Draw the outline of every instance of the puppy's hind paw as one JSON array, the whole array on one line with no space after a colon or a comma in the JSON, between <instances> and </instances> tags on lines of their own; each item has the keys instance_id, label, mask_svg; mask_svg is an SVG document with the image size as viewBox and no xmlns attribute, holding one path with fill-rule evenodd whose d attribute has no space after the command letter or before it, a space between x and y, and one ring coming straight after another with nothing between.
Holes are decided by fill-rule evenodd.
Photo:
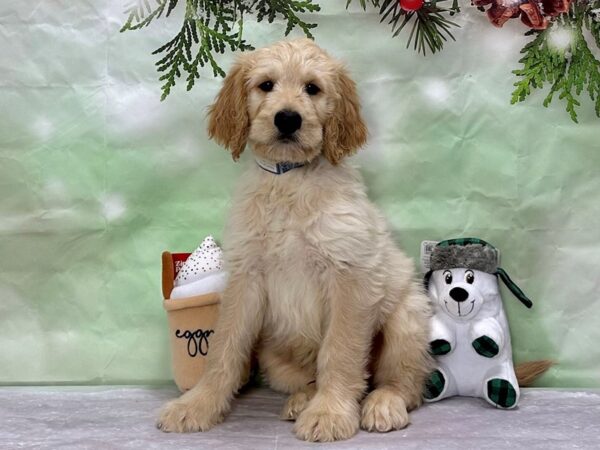
<instances>
[{"instance_id":1,"label":"puppy's hind paw","mask_svg":"<svg viewBox=\"0 0 600 450\"><path fill-rule=\"evenodd\" d=\"M300 391L292 394L289 396L282 410L280 417L283 420L287 420L294 421L307 406L310 400L313 396L311 392Z\"/></svg>"}]
</instances>

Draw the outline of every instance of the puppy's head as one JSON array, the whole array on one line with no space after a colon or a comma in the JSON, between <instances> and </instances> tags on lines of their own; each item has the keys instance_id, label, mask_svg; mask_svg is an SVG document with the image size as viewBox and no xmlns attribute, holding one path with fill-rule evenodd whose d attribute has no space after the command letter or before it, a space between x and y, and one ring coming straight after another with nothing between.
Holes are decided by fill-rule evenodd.
<instances>
[{"instance_id":1,"label":"puppy's head","mask_svg":"<svg viewBox=\"0 0 600 450\"><path fill-rule=\"evenodd\" d=\"M309 39L280 42L272 46L241 55L225 79L224 84L209 112L209 135L232 152L233 158L237 160L248 142L256 156L276 162L281 161L302 162L309 161L321 153L333 164L337 164L343 157L353 153L366 142L367 129L361 116L355 85L340 62L336 61Z\"/></svg>"}]
</instances>

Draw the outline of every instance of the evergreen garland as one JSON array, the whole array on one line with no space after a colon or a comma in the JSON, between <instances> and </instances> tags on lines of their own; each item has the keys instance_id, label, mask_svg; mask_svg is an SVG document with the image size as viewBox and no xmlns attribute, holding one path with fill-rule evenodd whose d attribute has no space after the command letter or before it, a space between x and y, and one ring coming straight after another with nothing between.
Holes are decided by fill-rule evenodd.
<instances>
[{"instance_id":1,"label":"evergreen garland","mask_svg":"<svg viewBox=\"0 0 600 450\"><path fill-rule=\"evenodd\" d=\"M243 24L244 14L255 13L258 22L265 20L271 23L279 17L287 21L285 35L289 34L296 26L303 30L307 37L312 37L310 30L317 24L305 22L298 17L298 13L319 11L321 7L310 0L181 0L185 5L185 13L181 30L175 37L152 53L161 57L156 63L158 72L162 74L159 79L163 81L161 101L166 98L182 73L187 73L187 90L191 89L199 75L199 66L204 67L207 63L211 66L214 76L226 76L224 72L215 59L215 53L223 54L226 50L237 51L251 50L255 48L243 39ZM126 9L127 19L120 31L135 30L143 28L162 16L168 17L177 6L180 0L139 0L130 4Z\"/></svg>"},{"instance_id":2,"label":"evergreen garland","mask_svg":"<svg viewBox=\"0 0 600 450\"><path fill-rule=\"evenodd\" d=\"M542 89L545 83L550 84L550 90L542 103L547 108L557 92L560 100L566 101L566 109L573 121L577 122L576 107L581 106L577 98L585 89L594 103L596 116L600 117L600 63L590 49L583 33L584 25L591 34L596 44L600 49L600 22L593 9L600 8L600 0L594 2L581 2L573 3L568 13L561 15L544 31L527 33L536 37L520 51L524 56L519 62L523 64L523 68L512 72L520 78L514 85L516 88L512 94L511 103L523 102L533 89ZM562 47L553 42L553 34L558 32L567 33L570 38Z\"/></svg>"},{"instance_id":3,"label":"evergreen garland","mask_svg":"<svg viewBox=\"0 0 600 450\"><path fill-rule=\"evenodd\" d=\"M398 36L407 25L410 30L407 41L406 49L413 43L413 49L425 56L428 48L433 54L441 50L449 38L456 41L451 32L451 28L460 26L448 19L447 15L451 16L461 11L458 5L458 0L452 0L452 4L448 9L437 5L450 0L431 0L423 2L423 7L416 11L407 11L402 8L398 0L359 0L361 7L366 10L368 2L378 9L381 16L380 22L388 21L388 25L392 25L393 38ZM346 7L351 4L353 0L347 0Z\"/></svg>"},{"instance_id":4,"label":"evergreen garland","mask_svg":"<svg viewBox=\"0 0 600 450\"><path fill-rule=\"evenodd\" d=\"M163 86L161 100L166 98L179 78L186 74L187 90L191 89L200 75L199 68L209 64L215 77L226 75L214 56L226 52L251 50L255 48L243 38L244 15L253 14L258 22L266 20L270 23L279 18L286 22L285 36L298 26L309 39L313 37L311 31L317 24L303 21L299 14L319 12L321 7L312 0L136 0L126 8L127 19L120 31L137 30L148 26L156 19L169 16L180 3L185 4L183 23L180 31L169 41L152 53L160 57L156 64ZM534 37L522 50L521 68L512 72L518 77L511 99L512 104L524 101L535 89L542 89L546 83L550 89L542 104L547 107L556 95L566 103L566 109L573 121L577 122L576 108L580 106L579 97L585 91L594 104L596 116L600 117L600 62L590 48L584 34L584 28L600 50L600 0L570 0L571 7L540 17L544 24L524 34ZM429 51L433 53L440 51L449 39L455 40L450 29L459 26L448 18L460 12L457 0L424 0L416 11L404 10L399 0L357 0L364 11L369 5L378 10L382 21L391 25L393 37L399 36L404 29L407 34L407 46L424 55ZM518 10L527 6L523 0L516 0L512 3L500 3L496 0L472 0L483 11L483 5L493 5L487 12L492 22L500 26L511 16L498 16L498 8L514 8L513 17L522 16L523 23L529 23ZM553 42L556 32L569 33L570 39L560 47ZM538 13L546 13L544 0L535 3ZM453 2L445 7L440 4L449 1ZM569 0L558 0L567 6ZM353 0L346 0L347 8Z\"/></svg>"}]
</instances>

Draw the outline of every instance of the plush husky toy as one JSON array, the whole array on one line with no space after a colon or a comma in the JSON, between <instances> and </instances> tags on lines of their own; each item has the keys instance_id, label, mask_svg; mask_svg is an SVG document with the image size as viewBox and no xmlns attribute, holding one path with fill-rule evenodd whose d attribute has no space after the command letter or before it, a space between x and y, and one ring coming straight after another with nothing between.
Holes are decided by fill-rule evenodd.
<instances>
[{"instance_id":1,"label":"plush husky toy","mask_svg":"<svg viewBox=\"0 0 600 450\"><path fill-rule=\"evenodd\" d=\"M431 325L431 351L436 357L438 367L430 376L424 395L426 401L436 401L454 395L480 397L497 407L509 409L516 406L519 398L519 387L513 366L510 333L499 290L498 275L524 305L530 308L533 304L498 265L498 251L484 240L473 238L465 238L442 241L434 247L430 257L429 270L425 277L429 295L433 301L434 313Z\"/></svg>"}]
</instances>

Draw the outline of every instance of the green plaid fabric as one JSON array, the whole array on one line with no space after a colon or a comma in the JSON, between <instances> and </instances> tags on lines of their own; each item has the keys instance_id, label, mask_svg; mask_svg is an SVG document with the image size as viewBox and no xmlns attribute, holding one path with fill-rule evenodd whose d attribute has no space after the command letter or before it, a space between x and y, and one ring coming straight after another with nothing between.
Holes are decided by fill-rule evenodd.
<instances>
[{"instance_id":1,"label":"green plaid fabric","mask_svg":"<svg viewBox=\"0 0 600 450\"><path fill-rule=\"evenodd\" d=\"M430 353L433 355L438 356L448 354L451 350L451 346L449 342L448 341L441 339L437 339L439 340L435 340L430 343Z\"/></svg>"},{"instance_id":2,"label":"green plaid fabric","mask_svg":"<svg viewBox=\"0 0 600 450\"><path fill-rule=\"evenodd\" d=\"M509 289L527 308L531 308L533 306L532 302L525 294L512 280L508 275L502 268L498 268L497 273L505 284Z\"/></svg>"},{"instance_id":3,"label":"green plaid fabric","mask_svg":"<svg viewBox=\"0 0 600 450\"><path fill-rule=\"evenodd\" d=\"M426 383L424 392L423 396L428 400L432 400L440 396L443 391L445 384L445 379L443 375L439 370L436 370L431 373L429 378Z\"/></svg>"},{"instance_id":4,"label":"green plaid fabric","mask_svg":"<svg viewBox=\"0 0 600 450\"><path fill-rule=\"evenodd\" d=\"M499 348L495 341L491 338L485 335L476 339L471 343L476 352L482 356L489 358L496 356L499 352Z\"/></svg>"},{"instance_id":5,"label":"green plaid fabric","mask_svg":"<svg viewBox=\"0 0 600 450\"><path fill-rule=\"evenodd\" d=\"M503 379L495 378L488 381L487 386L487 395L490 400L491 401L498 406L504 408L509 408L515 405L517 396L514 388L510 382Z\"/></svg>"},{"instance_id":6,"label":"green plaid fabric","mask_svg":"<svg viewBox=\"0 0 600 450\"><path fill-rule=\"evenodd\" d=\"M462 246L471 245L478 245L487 246L495 250L495 247L490 244L483 239L470 237L460 238L445 240L438 243L437 246L442 247L448 247L454 245Z\"/></svg>"}]
</instances>

